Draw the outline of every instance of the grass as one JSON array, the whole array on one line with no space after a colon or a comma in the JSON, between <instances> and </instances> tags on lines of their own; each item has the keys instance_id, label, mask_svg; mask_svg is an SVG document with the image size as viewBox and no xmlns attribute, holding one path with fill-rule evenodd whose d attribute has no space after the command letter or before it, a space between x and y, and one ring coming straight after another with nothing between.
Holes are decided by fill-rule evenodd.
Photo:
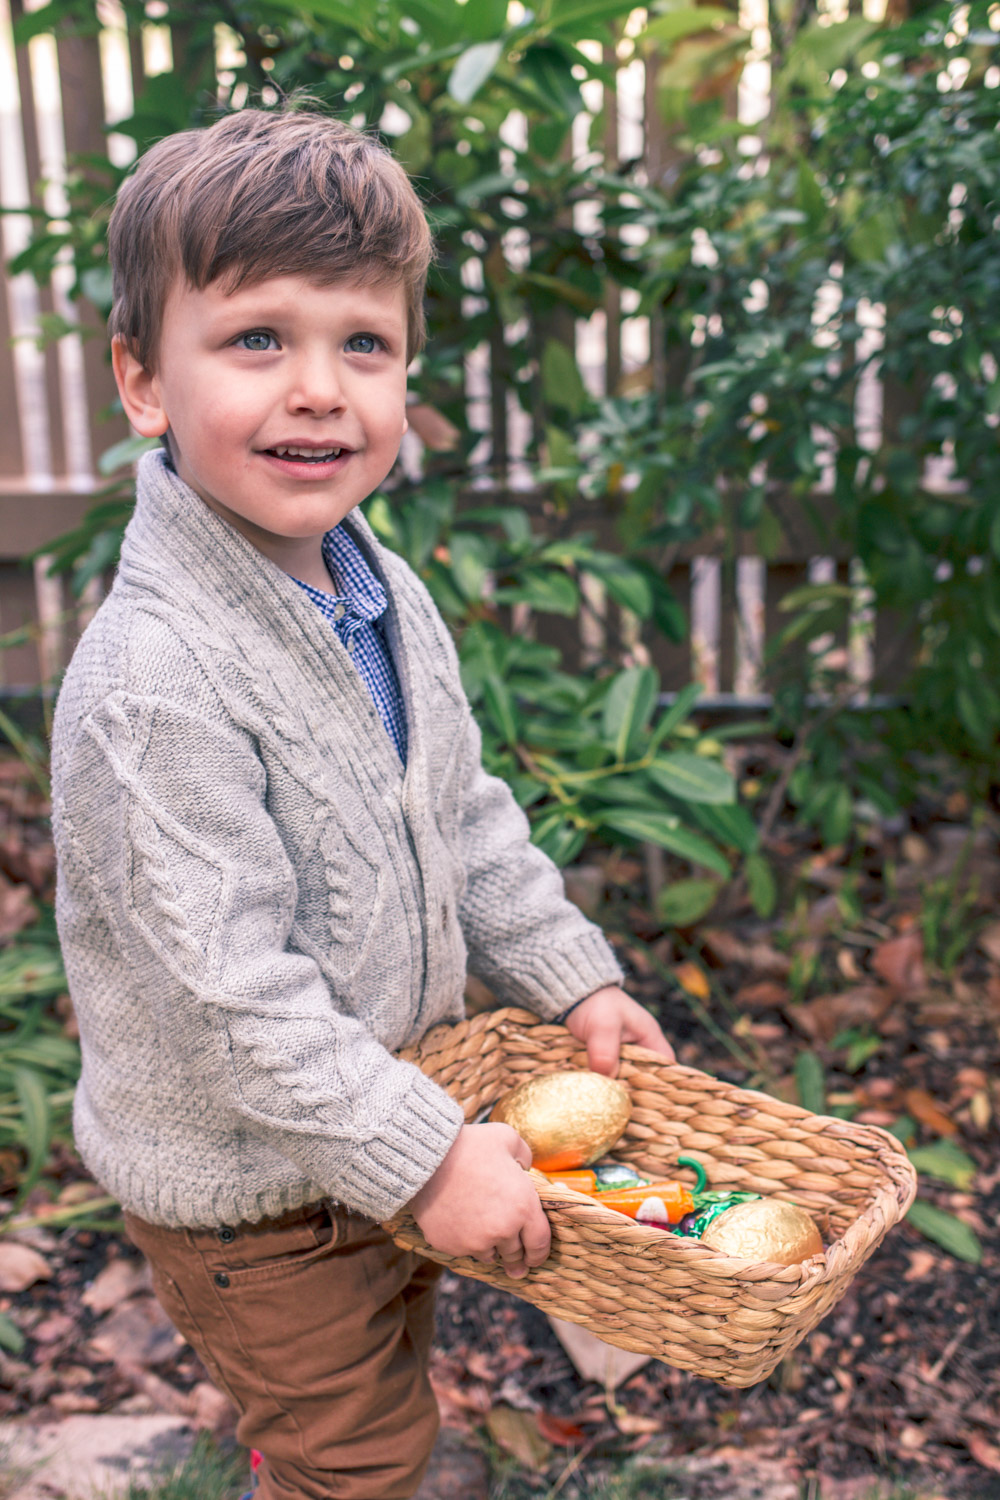
<instances>
[{"instance_id":1,"label":"grass","mask_svg":"<svg viewBox=\"0 0 1000 1500\"><path fill-rule=\"evenodd\" d=\"M703 1475L685 1475L683 1460L661 1468L626 1458L594 1458L579 1470L563 1478L553 1479L554 1468L545 1475L531 1474L494 1448L490 1454L492 1475L488 1500L696 1500L705 1492ZM906 1483L873 1477L870 1490L861 1494L858 1500L932 1500L940 1491L916 1488ZM799 1500L820 1500L822 1492L817 1479L802 1480ZM731 1500L744 1500L747 1492L736 1479ZM711 1484L711 1494L718 1494L715 1484Z\"/></svg>"},{"instance_id":2,"label":"grass","mask_svg":"<svg viewBox=\"0 0 1000 1500\"><path fill-rule=\"evenodd\" d=\"M35 1471L32 1467L15 1462L12 1457L10 1443L0 1442L0 1500L5 1500L29 1481Z\"/></svg>"},{"instance_id":3,"label":"grass","mask_svg":"<svg viewBox=\"0 0 1000 1500\"><path fill-rule=\"evenodd\" d=\"M115 1500L233 1500L249 1487L249 1466L246 1451L242 1449L223 1451L207 1434L200 1434L188 1459L154 1471L148 1479L141 1480L133 1478L124 1492L116 1492ZM97 1496L94 1500L109 1500L109 1497Z\"/></svg>"}]
</instances>

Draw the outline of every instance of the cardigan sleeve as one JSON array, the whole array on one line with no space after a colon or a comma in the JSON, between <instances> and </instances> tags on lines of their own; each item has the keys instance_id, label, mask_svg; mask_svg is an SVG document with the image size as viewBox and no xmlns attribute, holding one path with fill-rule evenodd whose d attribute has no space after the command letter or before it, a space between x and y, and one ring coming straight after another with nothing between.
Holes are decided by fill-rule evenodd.
<instances>
[{"instance_id":1,"label":"cardigan sleeve","mask_svg":"<svg viewBox=\"0 0 1000 1500\"><path fill-rule=\"evenodd\" d=\"M76 920L85 921L88 901L125 952L134 1002L153 1011L158 1041L191 1082L191 1099L210 1098L213 1119L227 1119L229 1130L262 1138L330 1196L377 1221L387 1218L412 1197L442 1161L463 1123L461 1108L416 1068L393 1057L355 1017L338 1011L317 963L287 945L296 899L296 876L267 805L267 779L253 736L228 720L154 694L119 691L108 694L81 722L60 767L57 817L68 955L76 951L65 892L87 874ZM104 1079L102 1097L142 1087L141 1068L157 1069L157 1057L128 1052L126 1036L114 1058L92 1045L87 1068L122 1070L122 1056L134 1055L133 1076Z\"/></svg>"}]
</instances>

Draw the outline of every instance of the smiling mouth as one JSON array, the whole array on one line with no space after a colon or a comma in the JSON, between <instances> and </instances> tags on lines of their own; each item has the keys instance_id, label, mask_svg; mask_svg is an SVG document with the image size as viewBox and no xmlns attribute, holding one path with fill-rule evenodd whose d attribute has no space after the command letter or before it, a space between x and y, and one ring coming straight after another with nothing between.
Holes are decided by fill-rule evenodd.
<instances>
[{"instance_id":1,"label":"smiling mouth","mask_svg":"<svg viewBox=\"0 0 1000 1500\"><path fill-rule=\"evenodd\" d=\"M281 446L265 450L270 456L293 461L317 464L328 463L340 457L345 450L341 447L332 447L325 449L305 449L300 447Z\"/></svg>"}]
</instances>

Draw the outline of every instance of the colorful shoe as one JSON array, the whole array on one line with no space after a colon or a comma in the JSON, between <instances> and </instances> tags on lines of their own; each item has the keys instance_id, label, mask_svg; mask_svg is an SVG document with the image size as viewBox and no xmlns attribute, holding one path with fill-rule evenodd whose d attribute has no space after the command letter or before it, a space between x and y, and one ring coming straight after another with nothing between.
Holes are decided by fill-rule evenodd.
<instances>
[{"instance_id":1,"label":"colorful shoe","mask_svg":"<svg viewBox=\"0 0 1000 1500\"><path fill-rule=\"evenodd\" d=\"M251 1476L252 1480L251 1489L243 1493L238 1500L252 1500L258 1484L257 1476L257 1472L263 1460L263 1456L258 1450L251 1450L250 1459Z\"/></svg>"}]
</instances>

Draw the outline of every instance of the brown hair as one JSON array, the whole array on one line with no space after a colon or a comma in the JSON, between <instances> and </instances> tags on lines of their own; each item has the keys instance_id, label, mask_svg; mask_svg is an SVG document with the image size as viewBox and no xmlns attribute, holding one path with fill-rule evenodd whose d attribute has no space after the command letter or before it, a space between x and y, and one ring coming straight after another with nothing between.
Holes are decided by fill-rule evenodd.
<instances>
[{"instance_id":1,"label":"brown hair","mask_svg":"<svg viewBox=\"0 0 1000 1500\"><path fill-rule=\"evenodd\" d=\"M430 235L419 201L403 168L375 139L332 117L294 106L274 109L243 109L204 129L184 131L161 140L144 154L120 190L107 231L115 297L108 327L149 370L155 363L164 305L170 288L179 273L198 290L218 280L227 292L274 275L300 275L327 285L340 280L403 284L407 298L409 358L424 344L423 288L432 251Z\"/></svg>"}]
</instances>

